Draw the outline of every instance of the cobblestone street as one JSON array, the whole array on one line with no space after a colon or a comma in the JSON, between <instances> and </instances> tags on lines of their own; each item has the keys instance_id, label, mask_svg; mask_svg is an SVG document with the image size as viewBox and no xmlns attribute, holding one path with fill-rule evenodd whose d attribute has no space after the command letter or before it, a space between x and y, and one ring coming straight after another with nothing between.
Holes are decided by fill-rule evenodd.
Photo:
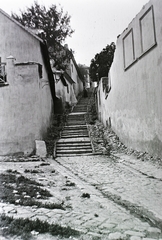
<instances>
[{"instance_id":1,"label":"cobblestone street","mask_svg":"<svg viewBox=\"0 0 162 240\"><path fill-rule=\"evenodd\" d=\"M39 169L42 163L41 161L33 162L1 162L1 173L9 169L16 170L27 177L34 179L43 184L45 188L51 192L52 196L49 201L55 203L63 202L64 210L58 209L49 209L9 204L2 202L0 203L1 209L1 213L4 213L15 218L29 218L33 220L38 218L42 221L47 221L50 223L57 223L63 226L70 226L71 228L79 231L80 237L70 237L70 239L124 239L139 240L162 239L161 231L162 227L162 203L161 199L162 193L162 182L161 169L151 162L144 163L140 160L134 159L127 155L118 155L111 157L98 155L92 156L59 157L55 159L45 159L46 163L41 169L41 171L35 174L30 172L34 169ZM61 237L55 237L48 234L38 234L33 236L33 239L41 240L42 239L66 239ZM21 239L17 237L5 238L0 239ZM26 168L30 171L25 171Z\"/></svg>"}]
</instances>

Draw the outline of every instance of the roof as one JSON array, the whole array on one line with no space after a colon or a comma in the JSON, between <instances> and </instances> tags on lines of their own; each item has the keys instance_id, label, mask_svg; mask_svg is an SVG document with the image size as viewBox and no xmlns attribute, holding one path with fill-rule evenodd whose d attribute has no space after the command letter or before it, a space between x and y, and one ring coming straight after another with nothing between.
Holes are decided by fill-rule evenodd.
<instances>
[{"instance_id":1,"label":"roof","mask_svg":"<svg viewBox=\"0 0 162 240\"><path fill-rule=\"evenodd\" d=\"M6 13L1 9L0 8L0 13L1 13L11 21L13 22L25 31L27 32L39 41L40 45L40 50L41 48L42 55L47 72L48 76L49 83L51 91L51 93L53 100L54 101L56 97L55 96L55 86L52 70L51 68L49 56L47 46L45 41L44 41L36 35L33 32L26 28L17 21L11 17L11 16Z\"/></svg>"},{"instance_id":2,"label":"roof","mask_svg":"<svg viewBox=\"0 0 162 240\"><path fill-rule=\"evenodd\" d=\"M70 75L66 72L64 72L64 75L65 79L69 81L69 83L70 83L72 84L76 82L70 77Z\"/></svg>"},{"instance_id":3,"label":"roof","mask_svg":"<svg viewBox=\"0 0 162 240\"><path fill-rule=\"evenodd\" d=\"M65 49L70 52L72 57L71 58L71 59L73 62L79 77L82 82L84 82L83 78L84 80L84 78L80 71L80 70L77 64L73 54L69 49L67 44L66 43L63 47L60 43L60 46L64 49Z\"/></svg>"},{"instance_id":4,"label":"roof","mask_svg":"<svg viewBox=\"0 0 162 240\"><path fill-rule=\"evenodd\" d=\"M16 24L20 27L25 31L27 32L39 41L43 43L43 40L33 33L30 29L25 27L13 18L8 14L1 9L0 8L0 13L1 13L6 17Z\"/></svg>"}]
</instances>

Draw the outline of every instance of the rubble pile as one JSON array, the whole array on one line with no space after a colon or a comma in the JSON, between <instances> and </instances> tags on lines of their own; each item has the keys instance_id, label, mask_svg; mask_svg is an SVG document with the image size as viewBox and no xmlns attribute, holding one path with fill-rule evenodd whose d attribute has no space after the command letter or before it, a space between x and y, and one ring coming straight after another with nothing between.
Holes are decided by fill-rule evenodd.
<instances>
[{"instance_id":1,"label":"rubble pile","mask_svg":"<svg viewBox=\"0 0 162 240\"><path fill-rule=\"evenodd\" d=\"M107 128L104 127L102 123L101 123L97 120L94 125L89 125L89 129L90 135L94 148L95 152L102 153L108 155L115 153L124 153L128 150L127 149L120 141L118 137L111 129Z\"/></svg>"},{"instance_id":2,"label":"rubble pile","mask_svg":"<svg viewBox=\"0 0 162 240\"><path fill-rule=\"evenodd\" d=\"M88 126L91 139L92 142L94 147L95 152L98 153L106 155L112 155L116 153L123 153L128 155L132 155L136 157L137 159L141 159L143 161L152 161L157 163L158 164L162 165L162 159L158 157L149 155L148 153L144 152L139 152L139 151L128 148L121 142L119 138L110 128L106 127L104 127L102 123L97 120L96 119L95 124L91 125Z\"/></svg>"}]
</instances>

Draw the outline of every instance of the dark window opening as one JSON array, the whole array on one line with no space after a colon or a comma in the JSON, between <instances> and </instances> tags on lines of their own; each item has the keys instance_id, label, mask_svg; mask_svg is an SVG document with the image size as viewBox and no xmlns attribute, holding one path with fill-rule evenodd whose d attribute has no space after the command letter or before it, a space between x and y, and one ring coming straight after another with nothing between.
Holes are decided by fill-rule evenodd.
<instances>
[{"instance_id":1,"label":"dark window opening","mask_svg":"<svg viewBox=\"0 0 162 240\"><path fill-rule=\"evenodd\" d=\"M40 78L44 77L43 76L42 69L42 65L40 64L38 64L39 79Z\"/></svg>"},{"instance_id":2,"label":"dark window opening","mask_svg":"<svg viewBox=\"0 0 162 240\"><path fill-rule=\"evenodd\" d=\"M67 93L69 93L69 86L67 84Z\"/></svg>"},{"instance_id":3,"label":"dark window opening","mask_svg":"<svg viewBox=\"0 0 162 240\"><path fill-rule=\"evenodd\" d=\"M0 59L0 86L9 85L5 82L7 82L7 78L6 69L5 70L6 63L2 63L1 61L1 57Z\"/></svg>"}]
</instances>

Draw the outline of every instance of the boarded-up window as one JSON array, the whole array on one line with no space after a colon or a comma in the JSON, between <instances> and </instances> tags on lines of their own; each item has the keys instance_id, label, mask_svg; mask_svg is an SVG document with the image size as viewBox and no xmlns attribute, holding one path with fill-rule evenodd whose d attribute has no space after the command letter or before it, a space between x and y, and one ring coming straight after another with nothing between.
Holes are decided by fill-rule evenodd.
<instances>
[{"instance_id":1,"label":"boarded-up window","mask_svg":"<svg viewBox=\"0 0 162 240\"><path fill-rule=\"evenodd\" d=\"M156 44L155 27L154 20L153 7L151 6L140 19L140 24L141 42L141 50L142 54L149 50L151 48Z\"/></svg>"},{"instance_id":2,"label":"boarded-up window","mask_svg":"<svg viewBox=\"0 0 162 240\"><path fill-rule=\"evenodd\" d=\"M132 28L126 35L123 39L123 49L124 65L124 69L126 69L128 67L134 62L135 58L134 43L133 32Z\"/></svg>"}]
</instances>

